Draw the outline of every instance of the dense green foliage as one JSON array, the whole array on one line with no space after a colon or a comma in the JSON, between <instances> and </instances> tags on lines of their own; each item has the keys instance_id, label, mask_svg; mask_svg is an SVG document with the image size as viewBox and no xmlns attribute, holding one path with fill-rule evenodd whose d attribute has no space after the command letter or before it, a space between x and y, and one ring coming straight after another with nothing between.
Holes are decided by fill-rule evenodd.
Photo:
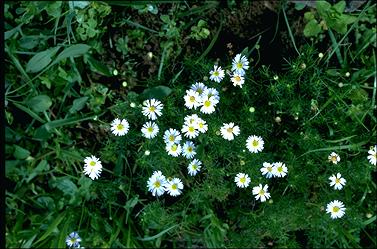
<instances>
[{"instance_id":1,"label":"dense green foliage","mask_svg":"<svg viewBox=\"0 0 377 249\"><path fill-rule=\"evenodd\" d=\"M5 86L6 247L65 247L67 234L77 231L82 239L82 247L279 247L328 247L355 248L376 246L376 167L367 160L369 148L376 144L376 31L375 25L376 3L368 2L355 12L345 13L344 1L335 5L321 2L316 9L297 9L293 3L270 4L229 1L225 2L206 1L142 4L135 5L128 1L66 2L23 1L19 2L5 2ZM162 137L167 128L181 129L184 117L195 112L208 123L208 132L193 140L197 146L197 157L203 162L203 170L193 178L186 173L190 160L168 156ZM199 81L220 91L220 101L214 114L205 114L185 108L183 97L192 84ZM249 58L250 65L243 88L233 86L228 75L220 84L209 80L209 72L215 63L230 71L233 56L241 52ZM287 37L280 56L268 53L270 42L258 28L243 31L245 23L259 18L258 11L270 12L280 17L271 30L273 36ZM160 170L167 176L182 178L184 185L183 195L154 197L147 189L147 181L154 170ZM141 114L141 104L149 97L159 98L164 105L163 115L156 120L161 132L152 141L142 137L140 129L148 119ZM83 174L84 158L93 154L101 159L104 169L99 179L93 180ZM288 168L287 177L266 179L260 172L263 162L284 162ZM115 137L110 130L110 122L117 117L126 118L130 124L130 131L124 137ZM325 210L328 202L341 199L347 210L342 218L332 220ZM263 137L266 146L261 153L251 154L245 147L247 137L254 134ZM242 132L232 141L224 140L219 133L222 124L231 122L238 124ZM260 183L268 184L272 199L263 203L255 200L250 189ZM328 177L339 172L348 182L339 192L329 186ZM249 188L239 189L233 181L238 172L245 172L252 178ZM328 155L334 151L342 158L336 165L328 161ZM301 16L299 32L290 26L296 16Z\"/></svg>"}]
</instances>

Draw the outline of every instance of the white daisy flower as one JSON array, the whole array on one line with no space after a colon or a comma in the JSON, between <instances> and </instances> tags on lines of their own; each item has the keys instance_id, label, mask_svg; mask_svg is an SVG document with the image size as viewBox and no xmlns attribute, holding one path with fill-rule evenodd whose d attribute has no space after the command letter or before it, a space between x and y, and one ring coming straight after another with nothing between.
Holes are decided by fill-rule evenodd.
<instances>
[{"instance_id":1,"label":"white daisy flower","mask_svg":"<svg viewBox=\"0 0 377 249\"><path fill-rule=\"evenodd\" d=\"M197 121L196 126L196 128L199 132L204 133L208 130L208 125L205 123L207 122L202 119L200 117Z\"/></svg>"},{"instance_id":2,"label":"white daisy flower","mask_svg":"<svg viewBox=\"0 0 377 249\"><path fill-rule=\"evenodd\" d=\"M202 100L203 103L203 99L206 95L208 98L213 97L217 100L218 103L220 99L220 97L219 92L214 88L209 88L205 89L202 95L201 94Z\"/></svg>"},{"instance_id":3,"label":"white daisy flower","mask_svg":"<svg viewBox=\"0 0 377 249\"><path fill-rule=\"evenodd\" d=\"M337 190L341 190L346 183L346 180L343 178L342 178L340 173L337 173L337 176L333 175L330 177L329 178L330 182L330 186L334 186L334 189Z\"/></svg>"},{"instance_id":4,"label":"white daisy flower","mask_svg":"<svg viewBox=\"0 0 377 249\"><path fill-rule=\"evenodd\" d=\"M100 160L94 156L93 155L89 157L86 157L84 160L85 164L84 169L84 174L89 175L89 177L93 180L97 179L100 175L102 171L102 165Z\"/></svg>"},{"instance_id":5,"label":"white daisy flower","mask_svg":"<svg viewBox=\"0 0 377 249\"><path fill-rule=\"evenodd\" d=\"M330 213L331 214L331 218L334 219L341 218L345 213L346 208L345 208L343 203L341 201L335 200L327 204L326 213Z\"/></svg>"},{"instance_id":6,"label":"white daisy flower","mask_svg":"<svg viewBox=\"0 0 377 249\"><path fill-rule=\"evenodd\" d=\"M221 81L224 77L224 70L221 69L221 66L218 66L214 65L214 69L209 72L210 74L210 79L218 83L222 82Z\"/></svg>"},{"instance_id":7,"label":"white daisy flower","mask_svg":"<svg viewBox=\"0 0 377 249\"><path fill-rule=\"evenodd\" d=\"M253 153L257 153L262 151L264 148L264 142L262 138L263 137L252 135L251 136L250 135L246 141L246 146L249 151Z\"/></svg>"},{"instance_id":8,"label":"white daisy flower","mask_svg":"<svg viewBox=\"0 0 377 249\"><path fill-rule=\"evenodd\" d=\"M197 92L193 90L186 90L186 95L184 97L185 102L185 106L190 109L194 108L195 109L201 105L201 98L198 92Z\"/></svg>"},{"instance_id":9,"label":"white daisy flower","mask_svg":"<svg viewBox=\"0 0 377 249\"><path fill-rule=\"evenodd\" d=\"M154 99L150 99L143 102L142 112L145 117L146 115L149 119L154 120L158 119L157 118L157 116L161 116L162 114L163 104L158 100Z\"/></svg>"},{"instance_id":10,"label":"white daisy flower","mask_svg":"<svg viewBox=\"0 0 377 249\"><path fill-rule=\"evenodd\" d=\"M169 143L171 144L167 144L166 149L166 150L170 156L177 157L181 154L182 150L181 145L179 144L173 143Z\"/></svg>"},{"instance_id":11,"label":"white daisy flower","mask_svg":"<svg viewBox=\"0 0 377 249\"><path fill-rule=\"evenodd\" d=\"M195 159L188 165L187 170L188 168L188 174L192 176L194 176L199 172L201 168L202 162L197 159Z\"/></svg>"},{"instance_id":12,"label":"white daisy flower","mask_svg":"<svg viewBox=\"0 0 377 249\"><path fill-rule=\"evenodd\" d=\"M154 138L157 134L159 132L159 128L155 122L146 122L143 126L141 130L143 136L149 139Z\"/></svg>"},{"instance_id":13,"label":"white daisy flower","mask_svg":"<svg viewBox=\"0 0 377 249\"><path fill-rule=\"evenodd\" d=\"M179 178L174 178L171 180L166 182L168 183L165 184L165 188L168 193L172 196L177 196L181 194L184 187L184 186L182 182Z\"/></svg>"},{"instance_id":14,"label":"white daisy flower","mask_svg":"<svg viewBox=\"0 0 377 249\"><path fill-rule=\"evenodd\" d=\"M127 120L125 119L119 120L121 119L116 118L116 119L112 121L111 126L111 130L114 135L118 136L122 136L128 133L129 129L129 124Z\"/></svg>"},{"instance_id":15,"label":"white daisy flower","mask_svg":"<svg viewBox=\"0 0 377 249\"><path fill-rule=\"evenodd\" d=\"M68 247L79 248L80 248L80 245L81 239L78 234L77 232L71 232L66 238L66 244Z\"/></svg>"},{"instance_id":16,"label":"white daisy flower","mask_svg":"<svg viewBox=\"0 0 377 249\"><path fill-rule=\"evenodd\" d=\"M161 171L154 171L151 177L148 179L147 183L148 191L152 192L152 195L155 196L160 196L164 194L165 190L166 179L164 175L163 176Z\"/></svg>"},{"instance_id":17,"label":"white daisy flower","mask_svg":"<svg viewBox=\"0 0 377 249\"><path fill-rule=\"evenodd\" d=\"M195 148L195 144L191 141L186 141L183 146L183 153L182 151L183 156L184 156L188 159L192 159L196 154Z\"/></svg>"},{"instance_id":18,"label":"white daisy flower","mask_svg":"<svg viewBox=\"0 0 377 249\"><path fill-rule=\"evenodd\" d=\"M234 136L238 136L240 134L240 130L239 126L235 126L233 122L227 124L223 123L223 125L220 130L222 137L227 140L233 140L234 138Z\"/></svg>"},{"instance_id":19,"label":"white daisy flower","mask_svg":"<svg viewBox=\"0 0 377 249\"><path fill-rule=\"evenodd\" d=\"M242 75L242 77L245 73L245 69L246 71L249 67L249 62L245 56L240 54L237 54L233 60L232 63L232 68L231 70L238 74Z\"/></svg>"},{"instance_id":20,"label":"white daisy flower","mask_svg":"<svg viewBox=\"0 0 377 249\"><path fill-rule=\"evenodd\" d=\"M280 162L276 162L274 163L273 164L273 175L277 177L283 177L287 174L288 170L284 163Z\"/></svg>"},{"instance_id":21,"label":"white daisy flower","mask_svg":"<svg viewBox=\"0 0 377 249\"><path fill-rule=\"evenodd\" d=\"M196 83L192 85L190 89L196 92L200 95L204 94L203 93L207 88L204 84L200 82L196 82Z\"/></svg>"},{"instance_id":22,"label":"white daisy flower","mask_svg":"<svg viewBox=\"0 0 377 249\"><path fill-rule=\"evenodd\" d=\"M199 118L197 114L191 114L193 115L189 115L185 116L184 120L184 124L189 125L193 125L195 126L200 118Z\"/></svg>"},{"instance_id":23,"label":"white daisy flower","mask_svg":"<svg viewBox=\"0 0 377 249\"><path fill-rule=\"evenodd\" d=\"M266 162L265 163L264 161L263 166L260 170L262 173L263 176L264 174L266 178L270 178L274 176L273 164Z\"/></svg>"},{"instance_id":24,"label":"white daisy flower","mask_svg":"<svg viewBox=\"0 0 377 249\"><path fill-rule=\"evenodd\" d=\"M376 155L377 150L377 146L376 144L373 148L372 146L368 152L368 154L369 154L367 158L368 158L368 159L371 164L376 166L377 154Z\"/></svg>"},{"instance_id":25,"label":"white daisy flower","mask_svg":"<svg viewBox=\"0 0 377 249\"><path fill-rule=\"evenodd\" d=\"M328 156L328 160L334 164L337 164L340 160L340 158L338 154L334 152L333 152Z\"/></svg>"},{"instance_id":26,"label":"white daisy flower","mask_svg":"<svg viewBox=\"0 0 377 249\"><path fill-rule=\"evenodd\" d=\"M247 175L249 174L239 173L238 173L235 178L234 181L238 187L242 188L246 188L248 187L251 180L249 176Z\"/></svg>"},{"instance_id":27,"label":"white daisy flower","mask_svg":"<svg viewBox=\"0 0 377 249\"><path fill-rule=\"evenodd\" d=\"M239 86L241 88L245 81L244 77L242 75L235 73L231 76L231 80L233 84L233 86Z\"/></svg>"},{"instance_id":28,"label":"white daisy flower","mask_svg":"<svg viewBox=\"0 0 377 249\"><path fill-rule=\"evenodd\" d=\"M253 187L252 191L253 195L255 195L256 200L260 199L261 202L265 202L266 200L270 198L270 193L268 193L268 187L267 183L263 188L261 183L259 186Z\"/></svg>"},{"instance_id":29,"label":"white daisy flower","mask_svg":"<svg viewBox=\"0 0 377 249\"><path fill-rule=\"evenodd\" d=\"M184 136L189 138L191 139L197 137L199 135L199 131L195 128L197 126L194 124L184 124L181 131L182 131L182 132Z\"/></svg>"},{"instance_id":30,"label":"white daisy flower","mask_svg":"<svg viewBox=\"0 0 377 249\"><path fill-rule=\"evenodd\" d=\"M215 111L215 107L218 102L213 96L209 97L208 96L204 96L202 100L203 105L202 106L200 109L201 112L206 114L210 114L214 112Z\"/></svg>"},{"instance_id":31,"label":"white daisy flower","mask_svg":"<svg viewBox=\"0 0 377 249\"><path fill-rule=\"evenodd\" d=\"M171 144L176 143L174 144L179 144L182 139L180 132L178 130L171 128L170 129L165 131L163 138L165 143L167 144Z\"/></svg>"}]
</instances>

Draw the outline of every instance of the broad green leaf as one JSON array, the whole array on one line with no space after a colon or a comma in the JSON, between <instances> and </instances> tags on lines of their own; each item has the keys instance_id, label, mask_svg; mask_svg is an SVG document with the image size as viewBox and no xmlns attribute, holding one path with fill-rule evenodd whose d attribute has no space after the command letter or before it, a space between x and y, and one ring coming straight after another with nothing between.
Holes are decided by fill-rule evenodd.
<instances>
[{"instance_id":1,"label":"broad green leaf","mask_svg":"<svg viewBox=\"0 0 377 249\"><path fill-rule=\"evenodd\" d=\"M46 231L38 240L35 244L40 242L41 241L45 240L53 231L57 229L58 226L65 217L66 213L64 212L60 213L55 219L49 226Z\"/></svg>"},{"instance_id":2,"label":"broad green leaf","mask_svg":"<svg viewBox=\"0 0 377 249\"><path fill-rule=\"evenodd\" d=\"M147 99L149 98L153 98L160 99L160 100L165 97L169 95L172 91L169 87L165 86L155 86L157 87L150 88L143 91L142 96Z\"/></svg>"},{"instance_id":3,"label":"broad green leaf","mask_svg":"<svg viewBox=\"0 0 377 249\"><path fill-rule=\"evenodd\" d=\"M307 11L304 15L304 19L308 21L313 20L315 17L313 12L309 11L308 13Z\"/></svg>"},{"instance_id":4,"label":"broad green leaf","mask_svg":"<svg viewBox=\"0 0 377 249\"><path fill-rule=\"evenodd\" d=\"M47 171L49 170L49 166L46 160L42 160L37 166L37 167L33 169L33 170L29 175L28 179L25 181L28 183L35 177L41 173L45 171Z\"/></svg>"},{"instance_id":5,"label":"broad green leaf","mask_svg":"<svg viewBox=\"0 0 377 249\"><path fill-rule=\"evenodd\" d=\"M99 61L93 58L93 57L89 55L87 56L86 57L87 61L91 68L91 70L95 72L109 77L113 75L111 73L107 66L103 64Z\"/></svg>"},{"instance_id":6,"label":"broad green leaf","mask_svg":"<svg viewBox=\"0 0 377 249\"><path fill-rule=\"evenodd\" d=\"M307 23L304 29L304 36L308 37L313 36L317 36L322 30L320 26L316 20L314 19L313 19Z\"/></svg>"},{"instance_id":7,"label":"broad green leaf","mask_svg":"<svg viewBox=\"0 0 377 249\"><path fill-rule=\"evenodd\" d=\"M339 2L333 6L333 10L334 8L339 14L340 12L340 14L344 12L346 6L346 2L345 1L341 1Z\"/></svg>"},{"instance_id":8,"label":"broad green leaf","mask_svg":"<svg viewBox=\"0 0 377 249\"><path fill-rule=\"evenodd\" d=\"M68 195L71 196L75 195L76 192L78 188L77 187L68 177L58 177L60 178L56 178L52 185L55 187L56 187L64 193L64 195Z\"/></svg>"},{"instance_id":9,"label":"broad green leaf","mask_svg":"<svg viewBox=\"0 0 377 249\"><path fill-rule=\"evenodd\" d=\"M42 123L45 123L45 121L41 118L34 112L28 108L22 105L15 102L13 104L18 108L23 111L25 112L35 119Z\"/></svg>"},{"instance_id":10,"label":"broad green leaf","mask_svg":"<svg viewBox=\"0 0 377 249\"><path fill-rule=\"evenodd\" d=\"M85 103L87 102L88 98L89 97L80 97L82 98L75 99L73 102L73 104L69 111L71 113L75 113L85 107Z\"/></svg>"},{"instance_id":11,"label":"broad green leaf","mask_svg":"<svg viewBox=\"0 0 377 249\"><path fill-rule=\"evenodd\" d=\"M17 159L25 159L30 156L30 151L27 150L17 145L14 145L15 151L14 150L13 156Z\"/></svg>"},{"instance_id":12,"label":"broad green leaf","mask_svg":"<svg viewBox=\"0 0 377 249\"><path fill-rule=\"evenodd\" d=\"M35 73L39 72L45 68L51 63L52 59L52 57L56 54L60 47L56 47L38 53L33 56L29 61L26 66L26 72Z\"/></svg>"},{"instance_id":13,"label":"broad green leaf","mask_svg":"<svg viewBox=\"0 0 377 249\"><path fill-rule=\"evenodd\" d=\"M318 12L322 18L324 18L328 15L327 14L331 7L331 4L323 0L319 0L321 1L317 1L317 5L316 5Z\"/></svg>"},{"instance_id":14,"label":"broad green leaf","mask_svg":"<svg viewBox=\"0 0 377 249\"><path fill-rule=\"evenodd\" d=\"M76 45L72 45L66 48L58 55L54 61L54 64L59 63L60 61L70 57L75 57L83 55L87 53L91 47L85 44L74 44Z\"/></svg>"},{"instance_id":15,"label":"broad green leaf","mask_svg":"<svg viewBox=\"0 0 377 249\"><path fill-rule=\"evenodd\" d=\"M37 198L37 202L43 207L51 211L53 211L55 208L55 203L53 199L51 197L47 196L42 196Z\"/></svg>"},{"instance_id":16,"label":"broad green leaf","mask_svg":"<svg viewBox=\"0 0 377 249\"><path fill-rule=\"evenodd\" d=\"M33 111L38 112L42 112L48 110L48 109L52 104L52 102L49 96L45 95L38 95L28 100L26 103Z\"/></svg>"}]
</instances>

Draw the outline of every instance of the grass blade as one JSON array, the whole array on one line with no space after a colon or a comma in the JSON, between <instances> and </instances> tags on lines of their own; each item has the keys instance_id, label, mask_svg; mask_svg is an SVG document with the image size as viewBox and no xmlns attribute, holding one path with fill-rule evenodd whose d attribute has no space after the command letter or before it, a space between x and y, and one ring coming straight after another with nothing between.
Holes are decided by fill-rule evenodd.
<instances>
[{"instance_id":1,"label":"grass blade","mask_svg":"<svg viewBox=\"0 0 377 249\"><path fill-rule=\"evenodd\" d=\"M149 241L159 238L166 233L174 228L178 226L178 224L172 226L171 227L166 229L159 233L153 236L141 238L137 238L138 240L145 241Z\"/></svg>"}]
</instances>

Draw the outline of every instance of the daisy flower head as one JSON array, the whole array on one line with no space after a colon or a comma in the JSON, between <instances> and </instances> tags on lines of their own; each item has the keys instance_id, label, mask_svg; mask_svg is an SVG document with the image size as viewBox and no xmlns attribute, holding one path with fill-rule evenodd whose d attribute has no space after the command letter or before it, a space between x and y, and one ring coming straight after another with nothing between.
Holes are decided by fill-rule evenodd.
<instances>
[{"instance_id":1,"label":"daisy flower head","mask_svg":"<svg viewBox=\"0 0 377 249\"><path fill-rule=\"evenodd\" d=\"M368 152L368 154L369 154L367 158L368 158L368 159L371 164L376 166L377 154L376 155L377 151L377 146L376 144L373 148L372 146Z\"/></svg>"},{"instance_id":2,"label":"daisy flower head","mask_svg":"<svg viewBox=\"0 0 377 249\"><path fill-rule=\"evenodd\" d=\"M335 200L327 204L326 213L330 213L331 214L331 218L334 219L341 218L345 213L346 208L345 208L343 203L341 201Z\"/></svg>"},{"instance_id":3,"label":"daisy flower head","mask_svg":"<svg viewBox=\"0 0 377 249\"><path fill-rule=\"evenodd\" d=\"M200 118L199 117L196 124L196 128L199 132L203 133L207 132L208 128L208 126L205 120L204 120Z\"/></svg>"},{"instance_id":4,"label":"daisy flower head","mask_svg":"<svg viewBox=\"0 0 377 249\"><path fill-rule=\"evenodd\" d=\"M266 178L270 178L274 176L273 164L266 162L265 163L264 161L263 166L260 170L262 173L263 176L264 174Z\"/></svg>"},{"instance_id":5,"label":"daisy flower head","mask_svg":"<svg viewBox=\"0 0 377 249\"><path fill-rule=\"evenodd\" d=\"M255 195L256 200L260 199L261 202L264 202L271 197L270 194L269 192L268 194L268 187L267 183L263 188L262 184L259 184L259 186L253 187L252 191L253 195Z\"/></svg>"},{"instance_id":6,"label":"daisy flower head","mask_svg":"<svg viewBox=\"0 0 377 249\"><path fill-rule=\"evenodd\" d=\"M275 162L277 163L273 163L273 175L277 177L282 177L286 176L286 175L288 171L288 170L284 163L280 162Z\"/></svg>"},{"instance_id":7,"label":"daisy flower head","mask_svg":"<svg viewBox=\"0 0 377 249\"><path fill-rule=\"evenodd\" d=\"M89 175L89 177L93 180L97 179L100 175L102 171L102 165L100 160L94 156L93 155L89 157L86 157L84 160L85 163L84 168L84 174Z\"/></svg>"},{"instance_id":8,"label":"daisy flower head","mask_svg":"<svg viewBox=\"0 0 377 249\"><path fill-rule=\"evenodd\" d=\"M186 95L184 97L185 102L185 106L190 109L194 108L195 109L201 105L201 98L198 92L195 91L190 89L191 90L186 90Z\"/></svg>"},{"instance_id":9,"label":"daisy flower head","mask_svg":"<svg viewBox=\"0 0 377 249\"><path fill-rule=\"evenodd\" d=\"M183 146L183 153L182 151L183 156L184 156L188 159L192 159L196 154L195 148L195 144L191 141L186 141Z\"/></svg>"},{"instance_id":10,"label":"daisy flower head","mask_svg":"<svg viewBox=\"0 0 377 249\"><path fill-rule=\"evenodd\" d=\"M125 119L119 120L121 119L116 118L116 119L112 121L111 126L111 130L114 135L118 136L122 136L128 133L129 129L129 124L127 120Z\"/></svg>"},{"instance_id":11,"label":"daisy flower head","mask_svg":"<svg viewBox=\"0 0 377 249\"><path fill-rule=\"evenodd\" d=\"M248 150L252 153L256 153L261 152L264 148L264 142L262 138L263 137L252 135L248 137L246 141L246 146Z\"/></svg>"},{"instance_id":12,"label":"daisy flower head","mask_svg":"<svg viewBox=\"0 0 377 249\"><path fill-rule=\"evenodd\" d=\"M244 77L241 74L235 73L231 76L231 80L233 84L233 86L239 86L241 88L245 81Z\"/></svg>"},{"instance_id":13,"label":"daisy flower head","mask_svg":"<svg viewBox=\"0 0 377 249\"><path fill-rule=\"evenodd\" d=\"M219 92L214 88L209 88L205 89L202 95L201 94L202 100L206 95L208 98L213 97L217 100L218 103L220 99L220 97ZM203 103L203 100L202 101Z\"/></svg>"},{"instance_id":14,"label":"daisy flower head","mask_svg":"<svg viewBox=\"0 0 377 249\"><path fill-rule=\"evenodd\" d=\"M80 246L81 239L78 234L77 232L71 232L66 238L66 245L71 248L71 247L75 248L79 248Z\"/></svg>"},{"instance_id":15,"label":"daisy flower head","mask_svg":"<svg viewBox=\"0 0 377 249\"><path fill-rule=\"evenodd\" d=\"M210 114L214 112L215 111L215 107L218 102L219 102L214 96L208 97L209 96L204 96L202 99L202 105L200 109L201 112L206 114Z\"/></svg>"},{"instance_id":16,"label":"daisy flower head","mask_svg":"<svg viewBox=\"0 0 377 249\"><path fill-rule=\"evenodd\" d=\"M201 96L203 93L207 88L202 82L196 82L195 84L191 85L190 89L196 92Z\"/></svg>"},{"instance_id":17,"label":"daisy flower head","mask_svg":"<svg viewBox=\"0 0 377 249\"><path fill-rule=\"evenodd\" d=\"M182 182L179 178L174 178L171 180L166 182L165 184L165 188L169 195L170 194L172 196L177 196L181 194L184 187L183 183Z\"/></svg>"},{"instance_id":18,"label":"daisy flower head","mask_svg":"<svg viewBox=\"0 0 377 249\"><path fill-rule=\"evenodd\" d=\"M168 155L170 155L174 157L178 157L181 154L182 150L181 145L179 144L173 143L171 143L166 145L166 150L168 153Z\"/></svg>"},{"instance_id":19,"label":"daisy flower head","mask_svg":"<svg viewBox=\"0 0 377 249\"><path fill-rule=\"evenodd\" d=\"M199 119L200 119L197 114L191 114L193 115L189 115L185 116L184 120L184 124L189 125L196 125Z\"/></svg>"},{"instance_id":20,"label":"daisy flower head","mask_svg":"<svg viewBox=\"0 0 377 249\"><path fill-rule=\"evenodd\" d=\"M188 168L188 174L192 176L194 176L199 172L201 168L202 162L197 159L195 159L188 165L187 170Z\"/></svg>"},{"instance_id":21,"label":"daisy flower head","mask_svg":"<svg viewBox=\"0 0 377 249\"><path fill-rule=\"evenodd\" d=\"M154 138L157 134L159 132L159 128L155 122L146 122L143 126L141 130L143 136L149 139Z\"/></svg>"},{"instance_id":22,"label":"daisy flower head","mask_svg":"<svg viewBox=\"0 0 377 249\"><path fill-rule=\"evenodd\" d=\"M164 175L163 175L161 171L154 171L152 175L148 180L147 183L148 191L152 192L152 195L155 196L160 196L164 194L165 193L165 189L166 179Z\"/></svg>"},{"instance_id":23,"label":"daisy flower head","mask_svg":"<svg viewBox=\"0 0 377 249\"><path fill-rule=\"evenodd\" d=\"M181 131L182 131L182 132L184 136L189 138L191 139L196 137L199 135L199 131L196 128L196 124L184 124Z\"/></svg>"},{"instance_id":24,"label":"daisy flower head","mask_svg":"<svg viewBox=\"0 0 377 249\"><path fill-rule=\"evenodd\" d=\"M232 63L232 68L231 70L238 74L242 76L245 74L245 69L246 71L249 67L249 62L246 57L246 56L239 54L237 54L233 60Z\"/></svg>"},{"instance_id":25,"label":"daisy flower head","mask_svg":"<svg viewBox=\"0 0 377 249\"><path fill-rule=\"evenodd\" d=\"M210 74L210 79L218 83L220 83L222 79L223 79L225 74L224 75L224 70L222 70L221 66L214 65L214 69L209 72Z\"/></svg>"},{"instance_id":26,"label":"daisy flower head","mask_svg":"<svg viewBox=\"0 0 377 249\"><path fill-rule=\"evenodd\" d=\"M158 100L152 98L143 102L142 112L144 116L145 116L152 120L156 120L157 118L157 116L161 116L162 114L163 104Z\"/></svg>"},{"instance_id":27,"label":"daisy flower head","mask_svg":"<svg viewBox=\"0 0 377 249\"><path fill-rule=\"evenodd\" d=\"M248 187L251 180L249 176L247 175L249 174L239 173L235 176L235 177L234 181L239 188L246 188Z\"/></svg>"},{"instance_id":28,"label":"daisy flower head","mask_svg":"<svg viewBox=\"0 0 377 249\"><path fill-rule=\"evenodd\" d=\"M337 176L333 175L330 177L329 178L330 182L330 186L334 186L334 189L337 190L341 190L346 183L346 180L343 178L342 178L340 173L337 173Z\"/></svg>"},{"instance_id":29,"label":"daisy flower head","mask_svg":"<svg viewBox=\"0 0 377 249\"><path fill-rule=\"evenodd\" d=\"M175 129L171 128L170 129L165 131L163 138L165 143L168 144L179 144L182 139L182 137L179 131Z\"/></svg>"},{"instance_id":30,"label":"daisy flower head","mask_svg":"<svg viewBox=\"0 0 377 249\"><path fill-rule=\"evenodd\" d=\"M334 164L336 164L340 161L340 157L337 153L333 152L328 156L328 160Z\"/></svg>"},{"instance_id":31,"label":"daisy flower head","mask_svg":"<svg viewBox=\"0 0 377 249\"><path fill-rule=\"evenodd\" d=\"M240 130L239 126L235 125L232 122L227 124L223 123L223 125L220 130L221 134L224 139L229 140L229 141L234 139L234 136L238 136L240 134Z\"/></svg>"}]
</instances>

